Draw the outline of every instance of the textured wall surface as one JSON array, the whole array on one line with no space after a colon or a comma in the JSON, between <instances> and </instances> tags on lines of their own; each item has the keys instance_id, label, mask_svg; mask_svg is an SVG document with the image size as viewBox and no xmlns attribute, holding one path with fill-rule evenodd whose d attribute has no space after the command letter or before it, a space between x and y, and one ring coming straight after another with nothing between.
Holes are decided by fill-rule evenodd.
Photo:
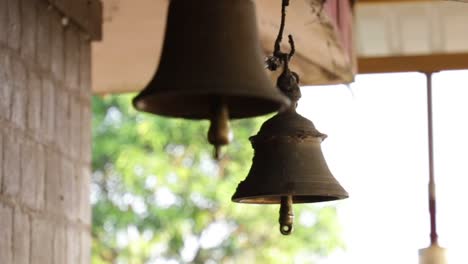
<instances>
[{"instance_id":1,"label":"textured wall surface","mask_svg":"<svg viewBox=\"0 0 468 264\"><path fill-rule=\"evenodd\" d=\"M0 263L4 264L13 263L17 264L36 263L42 264L89 263L90 237L90 208L89 197L91 128L90 91L90 39L71 22L64 26L61 15L45 1L33 0L0 0L0 220Z\"/></svg>"},{"instance_id":2,"label":"textured wall surface","mask_svg":"<svg viewBox=\"0 0 468 264\"><path fill-rule=\"evenodd\" d=\"M356 10L356 43L360 57L370 57L441 53L468 53L468 32L467 28L468 20L468 4L452 1L401 1L397 3L358 4Z\"/></svg>"}]
</instances>

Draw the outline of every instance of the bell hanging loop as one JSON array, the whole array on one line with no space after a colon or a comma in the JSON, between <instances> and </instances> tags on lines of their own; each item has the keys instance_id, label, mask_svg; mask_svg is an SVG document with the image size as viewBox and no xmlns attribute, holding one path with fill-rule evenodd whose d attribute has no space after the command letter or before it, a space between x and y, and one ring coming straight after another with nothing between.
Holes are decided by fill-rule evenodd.
<instances>
[{"instance_id":1,"label":"bell hanging loop","mask_svg":"<svg viewBox=\"0 0 468 264\"><path fill-rule=\"evenodd\" d=\"M134 98L133 102L135 109L163 116L190 119L204 119L212 121L212 129L208 136L210 142L218 147L229 143L226 137L226 120L259 116L278 111L289 106L290 102L273 84L266 73L263 64L263 53L260 45L254 4L252 0L199 0L195 1L183 0L170 0L164 42L158 69L152 79L143 91ZM218 102L222 99L222 105Z\"/></svg>"}]
</instances>

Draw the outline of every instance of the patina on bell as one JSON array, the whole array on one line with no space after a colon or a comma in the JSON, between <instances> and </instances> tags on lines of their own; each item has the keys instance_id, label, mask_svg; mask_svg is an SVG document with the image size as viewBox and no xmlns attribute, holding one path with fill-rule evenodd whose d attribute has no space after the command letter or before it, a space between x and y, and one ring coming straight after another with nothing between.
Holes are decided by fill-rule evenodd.
<instances>
[{"instance_id":1,"label":"patina on bell","mask_svg":"<svg viewBox=\"0 0 468 264\"><path fill-rule=\"evenodd\" d=\"M282 196L292 196L293 203L312 203L347 198L348 194L333 176L327 165L320 146L326 135L321 133L316 129L311 121L298 114L293 108L277 115L265 122L256 136L250 137L255 152L251 169L246 179L240 183L232 199L233 201L243 203L268 204L280 204Z\"/></svg>"},{"instance_id":2,"label":"patina on bell","mask_svg":"<svg viewBox=\"0 0 468 264\"><path fill-rule=\"evenodd\" d=\"M254 3L250 0L170 0L164 44L158 70L148 85L133 101L135 109L163 116L191 119L208 119L212 122L208 139L215 146L229 144L229 119L253 117L277 111L289 105L289 101L273 84L266 73L263 65L264 57L259 42Z\"/></svg>"},{"instance_id":3,"label":"patina on bell","mask_svg":"<svg viewBox=\"0 0 468 264\"><path fill-rule=\"evenodd\" d=\"M347 198L348 194L333 176L328 167L322 152L320 144L327 137L316 129L313 123L296 112L295 107L283 112L278 114L264 123L259 132L256 136L251 137L251 142L255 152L251 169L246 179L239 184L235 193L232 198L233 202L259 204L281 204L280 215L280 232L286 235L291 233L293 220L292 203L313 203Z\"/></svg>"}]
</instances>

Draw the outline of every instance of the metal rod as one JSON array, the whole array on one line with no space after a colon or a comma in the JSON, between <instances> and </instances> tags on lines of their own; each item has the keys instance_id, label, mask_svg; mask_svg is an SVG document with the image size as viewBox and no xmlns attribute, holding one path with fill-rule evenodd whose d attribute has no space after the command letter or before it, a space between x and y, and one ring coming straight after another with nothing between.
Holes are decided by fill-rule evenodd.
<instances>
[{"instance_id":1,"label":"metal rod","mask_svg":"<svg viewBox=\"0 0 468 264\"><path fill-rule=\"evenodd\" d=\"M432 93L432 73L426 73L427 85L427 105L428 127L428 143L429 165L429 192L428 190L429 198L430 227L431 229L430 237L431 239L431 245L438 245L438 238L436 220L436 197L435 188L434 165L434 156L433 133L433 126Z\"/></svg>"}]
</instances>

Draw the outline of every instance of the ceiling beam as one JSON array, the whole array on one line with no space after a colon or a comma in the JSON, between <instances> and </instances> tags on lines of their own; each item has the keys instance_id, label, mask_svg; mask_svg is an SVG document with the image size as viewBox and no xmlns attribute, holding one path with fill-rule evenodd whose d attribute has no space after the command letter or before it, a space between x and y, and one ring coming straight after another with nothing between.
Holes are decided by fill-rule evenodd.
<instances>
[{"instance_id":1,"label":"ceiling beam","mask_svg":"<svg viewBox=\"0 0 468 264\"><path fill-rule=\"evenodd\" d=\"M446 70L455 70L468 69L468 53L451 53L449 54L434 54L411 56L374 57L362 57L358 59L358 73L377 73L400 72L436 72Z\"/></svg>"},{"instance_id":2,"label":"ceiling beam","mask_svg":"<svg viewBox=\"0 0 468 264\"><path fill-rule=\"evenodd\" d=\"M358 5L359 4L364 3L372 4L379 3L390 3L407 2L426 2L441 1L445 1L443 0L357 0ZM444 0L446 1L450 1L459 2L468 3L468 0Z\"/></svg>"},{"instance_id":3,"label":"ceiling beam","mask_svg":"<svg viewBox=\"0 0 468 264\"><path fill-rule=\"evenodd\" d=\"M393 3L410 2L427 2L438 1L436 0L357 0L357 4L368 4L385 3ZM438 0L440 1L442 0Z\"/></svg>"}]
</instances>

